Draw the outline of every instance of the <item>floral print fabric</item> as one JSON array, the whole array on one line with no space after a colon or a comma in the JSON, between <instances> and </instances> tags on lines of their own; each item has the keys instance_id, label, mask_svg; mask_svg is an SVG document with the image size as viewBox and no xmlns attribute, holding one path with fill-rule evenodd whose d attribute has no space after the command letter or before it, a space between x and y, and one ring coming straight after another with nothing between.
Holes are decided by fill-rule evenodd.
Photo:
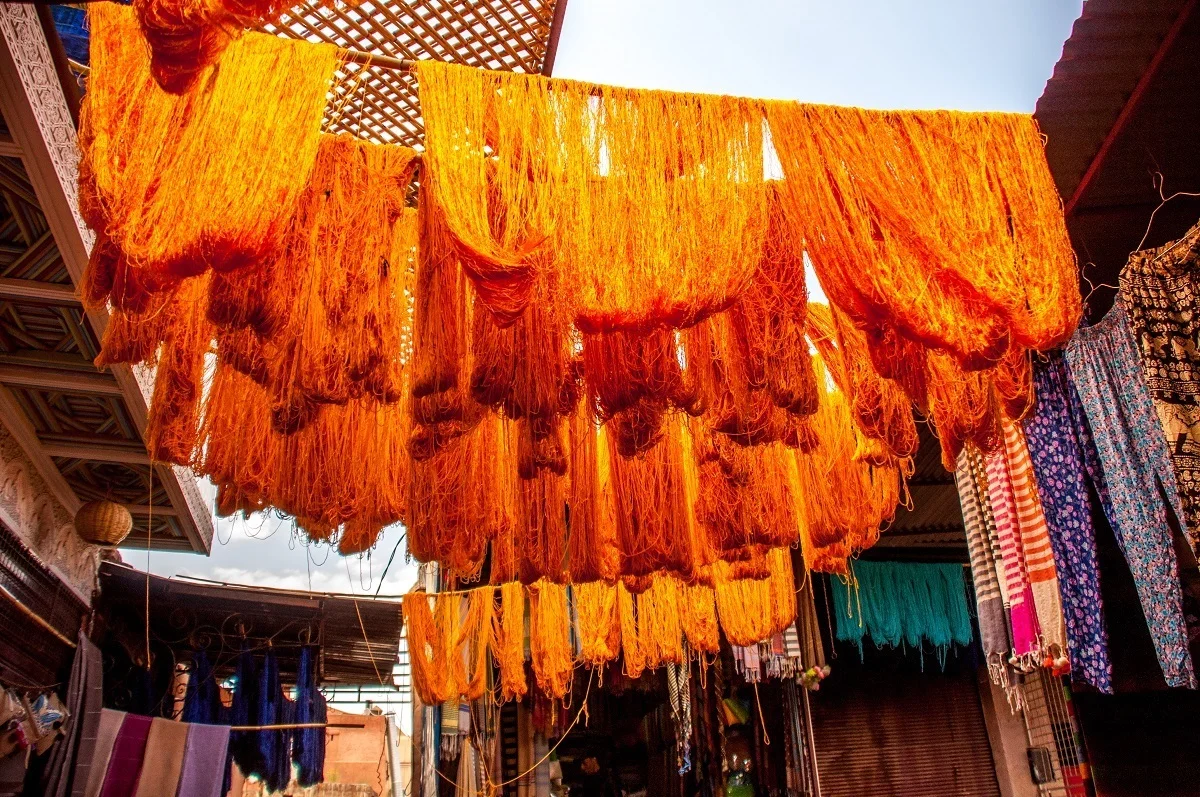
<instances>
[{"instance_id":1,"label":"floral print fabric","mask_svg":"<svg viewBox=\"0 0 1200 797\"><path fill-rule=\"evenodd\" d=\"M1184 515L1176 487L1174 474L1123 308L1119 300L1105 318L1093 327L1080 329L1067 347L1066 358L1097 452L1100 475L1109 493L1105 511L1134 579L1164 677L1169 686L1196 686L1196 681L1186 643L1186 631L1182 610L1182 593L1167 511L1173 512L1182 522Z\"/></svg>"},{"instance_id":2,"label":"floral print fabric","mask_svg":"<svg viewBox=\"0 0 1200 797\"><path fill-rule=\"evenodd\" d=\"M1061 354L1051 353L1047 361L1035 363L1033 376L1037 401L1033 410L1024 422L1026 438L1048 528L1058 578L1073 680L1090 685L1102 693L1112 693L1112 672L1102 608L1094 526L1092 520L1092 495L1089 491L1090 478L1084 454L1092 445L1085 421L1078 425L1073 421L1072 409L1081 415L1082 409Z\"/></svg>"}]
</instances>

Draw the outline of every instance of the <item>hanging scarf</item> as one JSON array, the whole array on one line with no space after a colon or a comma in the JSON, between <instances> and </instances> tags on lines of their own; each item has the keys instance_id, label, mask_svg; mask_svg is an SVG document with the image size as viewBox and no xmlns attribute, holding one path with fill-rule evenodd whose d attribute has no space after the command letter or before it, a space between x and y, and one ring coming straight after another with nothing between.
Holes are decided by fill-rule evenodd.
<instances>
[{"instance_id":1,"label":"hanging scarf","mask_svg":"<svg viewBox=\"0 0 1200 797\"><path fill-rule=\"evenodd\" d=\"M1030 583L1021 545L1016 502L1004 452L1000 449L985 456L989 500L991 504L1001 548L1004 577L1009 597L1014 655L1019 658L1027 658L1038 653L1039 632Z\"/></svg>"},{"instance_id":2,"label":"hanging scarf","mask_svg":"<svg viewBox=\"0 0 1200 797\"><path fill-rule=\"evenodd\" d=\"M1137 342L1146 381L1167 441L1193 550L1200 544L1200 311L1200 226L1199 222L1180 240L1163 246L1134 253L1120 275L1120 299Z\"/></svg>"},{"instance_id":3,"label":"hanging scarf","mask_svg":"<svg viewBox=\"0 0 1200 797\"><path fill-rule=\"evenodd\" d=\"M982 645L992 681L999 686L1007 683L1005 663L1010 646L1004 603L981 509L981 496L972 474L968 453L964 451L959 454L956 478L967 537Z\"/></svg>"},{"instance_id":4,"label":"hanging scarf","mask_svg":"<svg viewBox=\"0 0 1200 797\"><path fill-rule=\"evenodd\" d=\"M1046 655L1061 656L1066 652L1065 634L1057 574L1045 518L1024 436L1019 427L1006 419L1003 424L1006 458L1016 503L1020 543L1032 592L1036 617L1041 633L1041 646Z\"/></svg>"}]
</instances>

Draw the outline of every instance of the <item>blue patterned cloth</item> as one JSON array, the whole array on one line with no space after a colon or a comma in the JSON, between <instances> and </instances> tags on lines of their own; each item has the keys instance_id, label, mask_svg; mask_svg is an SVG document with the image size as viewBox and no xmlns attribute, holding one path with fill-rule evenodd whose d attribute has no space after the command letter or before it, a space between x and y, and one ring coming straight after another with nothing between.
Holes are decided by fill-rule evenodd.
<instances>
[{"instance_id":1,"label":"blue patterned cloth","mask_svg":"<svg viewBox=\"0 0 1200 797\"><path fill-rule=\"evenodd\" d=\"M1069 378L1066 365L1059 353L1051 353L1045 362L1035 362L1033 378L1037 400L1034 409L1024 422L1024 429L1047 525L1057 573L1073 681L1089 684L1102 693L1112 693L1112 671L1102 609L1089 473L1086 451L1094 457L1094 446L1074 387ZM1079 424L1073 420L1072 410L1079 416Z\"/></svg>"},{"instance_id":2,"label":"blue patterned cloth","mask_svg":"<svg viewBox=\"0 0 1200 797\"><path fill-rule=\"evenodd\" d=\"M1104 508L1133 577L1166 682L1169 686L1197 686L1187 642L1186 629L1182 609L1182 593L1168 512L1173 512L1182 524L1184 516L1162 431L1142 372L1137 349L1120 301L1097 325L1079 330L1066 349L1066 360L1095 444L1099 474L1108 493Z\"/></svg>"}]
</instances>

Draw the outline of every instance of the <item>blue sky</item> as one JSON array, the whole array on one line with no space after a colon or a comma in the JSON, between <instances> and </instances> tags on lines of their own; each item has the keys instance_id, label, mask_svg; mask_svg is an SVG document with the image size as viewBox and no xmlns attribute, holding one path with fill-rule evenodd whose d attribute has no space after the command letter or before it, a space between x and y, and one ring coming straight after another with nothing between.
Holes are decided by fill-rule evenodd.
<instances>
[{"instance_id":1,"label":"blue sky","mask_svg":"<svg viewBox=\"0 0 1200 797\"><path fill-rule=\"evenodd\" d=\"M569 0L554 75L626 86L778 98L879 108L935 108L1032 112L1082 6L1081 0L931 0L905 4L892 0L737 0ZM183 574L231 582L337 592L374 593L401 529L388 529L369 556L343 558L323 546L308 549L280 519L256 517L246 521L220 520L211 556L153 553L149 569L163 575ZM415 566L405 564L402 544L381 590L385 594L403 593L415 580ZM129 550L124 558L136 567L146 567L146 553Z\"/></svg>"}]
</instances>

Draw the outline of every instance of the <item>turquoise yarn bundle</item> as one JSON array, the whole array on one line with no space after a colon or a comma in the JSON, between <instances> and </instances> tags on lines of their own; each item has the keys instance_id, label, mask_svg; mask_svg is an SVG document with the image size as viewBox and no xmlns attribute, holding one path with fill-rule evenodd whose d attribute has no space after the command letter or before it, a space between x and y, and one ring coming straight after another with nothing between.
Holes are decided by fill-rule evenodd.
<instances>
[{"instance_id":1,"label":"turquoise yarn bundle","mask_svg":"<svg viewBox=\"0 0 1200 797\"><path fill-rule=\"evenodd\" d=\"M969 645L973 637L962 567L956 564L933 564L859 561L854 564L852 574L858 588L832 576L832 611L836 617L836 640L853 643L862 654L864 637L869 637L877 647L908 647L924 652L926 644L937 650L941 660L952 645Z\"/></svg>"}]
</instances>

